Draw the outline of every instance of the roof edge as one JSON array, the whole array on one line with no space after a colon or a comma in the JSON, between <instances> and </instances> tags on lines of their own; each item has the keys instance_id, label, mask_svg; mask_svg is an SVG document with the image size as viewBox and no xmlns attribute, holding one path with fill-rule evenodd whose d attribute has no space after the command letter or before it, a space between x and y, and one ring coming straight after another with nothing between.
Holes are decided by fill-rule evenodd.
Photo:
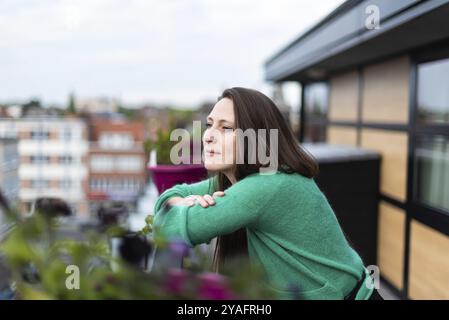
<instances>
[{"instance_id":1,"label":"roof edge","mask_svg":"<svg viewBox=\"0 0 449 320\"><path fill-rule=\"evenodd\" d=\"M301 34L295 39L288 44L270 57L265 61L264 65L267 65L280 56L296 44L311 34L330 21L339 16L345 13L364 1L365 0L347 0L323 18L317 23Z\"/></svg>"}]
</instances>

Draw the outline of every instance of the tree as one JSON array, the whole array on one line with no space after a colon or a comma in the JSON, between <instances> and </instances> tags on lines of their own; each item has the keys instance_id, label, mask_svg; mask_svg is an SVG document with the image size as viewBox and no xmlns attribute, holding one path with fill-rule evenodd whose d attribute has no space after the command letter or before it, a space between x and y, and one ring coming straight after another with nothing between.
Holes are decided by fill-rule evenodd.
<instances>
[{"instance_id":1,"label":"tree","mask_svg":"<svg viewBox=\"0 0 449 320\"><path fill-rule=\"evenodd\" d=\"M76 113L75 98L75 97L74 93L71 93L69 97L69 101L67 109L68 112L73 114Z\"/></svg>"}]
</instances>

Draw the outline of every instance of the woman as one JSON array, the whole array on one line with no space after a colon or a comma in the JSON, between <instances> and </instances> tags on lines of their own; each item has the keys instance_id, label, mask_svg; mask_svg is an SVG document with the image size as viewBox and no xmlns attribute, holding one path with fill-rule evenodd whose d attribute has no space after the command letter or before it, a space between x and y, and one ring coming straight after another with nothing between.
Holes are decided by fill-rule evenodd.
<instances>
[{"instance_id":1,"label":"woman","mask_svg":"<svg viewBox=\"0 0 449 320\"><path fill-rule=\"evenodd\" d=\"M205 168L216 175L210 179L191 185L178 185L164 192L156 203L154 224L159 232L170 238L180 238L191 246L208 242L217 237L214 259L215 265L218 271L226 261L239 255L249 256L250 261L262 267L270 286L283 298L289 296L292 284L301 288L301 297L305 299L379 299L377 292L364 284L369 277L359 255L350 247L328 202L313 180L318 171L317 163L300 146L275 104L265 95L257 91L244 88L232 88L224 91L207 118L207 128L203 136ZM255 145L266 146L270 153L276 152L276 169L269 172L262 171L272 165L250 157L250 152ZM255 130L263 133L255 135L255 139L240 139L237 133ZM272 141L270 132L277 133L276 139Z\"/></svg>"}]
</instances>

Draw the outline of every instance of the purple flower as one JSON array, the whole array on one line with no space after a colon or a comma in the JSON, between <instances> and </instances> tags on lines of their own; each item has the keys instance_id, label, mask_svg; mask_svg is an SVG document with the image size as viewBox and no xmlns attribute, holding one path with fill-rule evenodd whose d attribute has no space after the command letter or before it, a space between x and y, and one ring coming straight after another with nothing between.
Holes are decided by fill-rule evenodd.
<instances>
[{"instance_id":1,"label":"purple flower","mask_svg":"<svg viewBox=\"0 0 449 320\"><path fill-rule=\"evenodd\" d=\"M223 276L213 273L203 273L198 276L200 281L200 285L198 294L200 299L217 300L228 300L237 298L231 291L226 280Z\"/></svg>"},{"instance_id":2,"label":"purple flower","mask_svg":"<svg viewBox=\"0 0 449 320\"><path fill-rule=\"evenodd\" d=\"M189 274L185 270L179 269L170 269L167 275L167 277L165 285L165 290L169 293L177 295L181 295L183 293L183 289L187 281Z\"/></svg>"}]
</instances>

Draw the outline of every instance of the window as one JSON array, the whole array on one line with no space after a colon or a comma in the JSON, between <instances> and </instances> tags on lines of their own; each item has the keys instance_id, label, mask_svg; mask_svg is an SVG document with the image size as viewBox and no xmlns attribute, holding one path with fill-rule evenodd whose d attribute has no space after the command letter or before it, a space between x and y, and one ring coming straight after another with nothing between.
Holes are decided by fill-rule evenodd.
<instances>
[{"instance_id":1,"label":"window","mask_svg":"<svg viewBox=\"0 0 449 320\"><path fill-rule=\"evenodd\" d=\"M449 124L449 59L435 61L421 64L418 68L418 123L440 123Z\"/></svg>"},{"instance_id":2,"label":"window","mask_svg":"<svg viewBox=\"0 0 449 320\"><path fill-rule=\"evenodd\" d=\"M449 190L449 139L442 136L436 136L432 137L422 137L417 140L417 146L415 151L416 163L416 175L417 179L415 195L418 201L430 206L449 211L449 197L447 197L447 190Z\"/></svg>"},{"instance_id":3,"label":"window","mask_svg":"<svg viewBox=\"0 0 449 320\"><path fill-rule=\"evenodd\" d=\"M97 191L99 191L103 189L102 186L102 180L104 179L92 179L91 182L91 189Z\"/></svg>"},{"instance_id":4,"label":"window","mask_svg":"<svg viewBox=\"0 0 449 320\"><path fill-rule=\"evenodd\" d=\"M72 184L72 182L69 178L65 178L59 181L59 187L62 189L67 189L71 188Z\"/></svg>"},{"instance_id":5,"label":"window","mask_svg":"<svg viewBox=\"0 0 449 320\"><path fill-rule=\"evenodd\" d=\"M306 85L304 88L304 102L303 111L304 117L301 121L304 126L304 133L303 142L310 142L314 143L326 141L326 127L328 108L328 83L320 82Z\"/></svg>"},{"instance_id":6,"label":"window","mask_svg":"<svg viewBox=\"0 0 449 320\"><path fill-rule=\"evenodd\" d=\"M124 189L129 192L132 193L136 193L138 192L140 188L139 187L139 183L135 179L129 178L130 179L125 179L125 185Z\"/></svg>"},{"instance_id":7,"label":"window","mask_svg":"<svg viewBox=\"0 0 449 320\"><path fill-rule=\"evenodd\" d=\"M40 179L33 179L35 180L31 180L31 187L34 188L38 189L43 188L48 188L49 184L49 182L48 180Z\"/></svg>"},{"instance_id":8,"label":"window","mask_svg":"<svg viewBox=\"0 0 449 320\"><path fill-rule=\"evenodd\" d=\"M104 191L107 190L108 186L108 180L106 179L101 179L100 182L100 189Z\"/></svg>"},{"instance_id":9,"label":"window","mask_svg":"<svg viewBox=\"0 0 449 320\"><path fill-rule=\"evenodd\" d=\"M90 161L91 169L94 171L103 171L101 172L108 171L112 171L114 168L114 160L112 156L92 156L91 160Z\"/></svg>"},{"instance_id":10,"label":"window","mask_svg":"<svg viewBox=\"0 0 449 320\"><path fill-rule=\"evenodd\" d=\"M415 159L413 188L415 201L429 207L449 212L449 198L446 193L449 188L449 59L443 59L419 64L417 70L417 126L419 130L415 137L415 146L414 155Z\"/></svg>"},{"instance_id":11,"label":"window","mask_svg":"<svg viewBox=\"0 0 449 320\"><path fill-rule=\"evenodd\" d=\"M48 164L50 162L50 158L49 156L39 155L32 155L34 156L30 156L30 162L33 164Z\"/></svg>"},{"instance_id":12,"label":"window","mask_svg":"<svg viewBox=\"0 0 449 320\"><path fill-rule=\"evenodd\" d=\"M64 155L59 157L59 163L62 164L71 164L73 161L73 157L70 155Z\"/></svg>"},{"instance_id":13,"label":"window","mask_svg":"<svg viewBox=\"0 0 449 320\"><path fill-rule=\"evenodd\" d=\"M65 141L70 141L72 138L72 133L70 129L71 128L64 128L61 133L61 139Z\"/></svg>"},{"instance_id":14,"label":"window","mask_svg":"<svg viewBox=\"0 0 449 320\"><path fill-rule=\"evenodd\" d=\"M143 168L143 164L141 158L138 156L121 156L116 158L116 163L115 163L117 171L136 172L141 172Z\"/></svg>"},{"instance_id":15,"label":"window","mask_svg":"<svg viewBox=\"0 0 449 320\"><path fill-rule=\"evenodd\" d=\"M42 130L35 130L31 131L31 139L36 140L48 140L50 135L48 131Z\"/></svg>"},{"instance_id":16,"label":"window","mask_svg":"<svg viewBox=\"0 0 449 320\"><path fill-rule=\"evenodd\" d=\"M100 137L99 141L99 145L101 148L108 149L128 149L132 148L134 144L134 140L132 134L123 132L118 132L116 133L103 133Z\"/></svg>"}]
</instances>

